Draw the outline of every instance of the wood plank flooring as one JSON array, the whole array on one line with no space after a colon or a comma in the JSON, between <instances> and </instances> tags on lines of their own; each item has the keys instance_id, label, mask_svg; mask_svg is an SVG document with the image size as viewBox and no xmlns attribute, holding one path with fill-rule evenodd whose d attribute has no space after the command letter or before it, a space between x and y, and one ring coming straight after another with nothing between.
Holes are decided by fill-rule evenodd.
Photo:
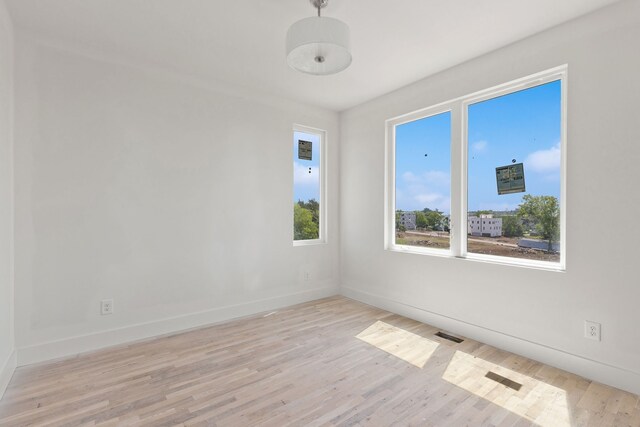
<instances>
[{"instance_id":1,"label":"wood plank flooring","mask_svg":"<svg viewBox=\"0 0 640 427\"><path fill-rule=\"evenodd\" d=\"M223 324L92 353L60 361L18 368L0 404L0 426L52 425L59 426L446 426L640 426L640 400L633 395L468 339L459 344L436 336L436 328L341 297L333 297Z\"/></svg>"}]
</instances>

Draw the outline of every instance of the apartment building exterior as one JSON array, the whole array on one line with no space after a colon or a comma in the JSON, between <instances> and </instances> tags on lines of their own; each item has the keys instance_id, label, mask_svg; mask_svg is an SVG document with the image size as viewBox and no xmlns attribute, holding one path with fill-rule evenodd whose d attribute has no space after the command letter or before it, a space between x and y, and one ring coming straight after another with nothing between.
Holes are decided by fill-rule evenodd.
<instances>
[{"instance_id":1,"label":"apartment building exterior","mask_svg":"<svg viewBox=\"0 0 640 427\"><path fill-rule=\"evenodd\" d=\"M494 218L492 214L482 214L479 216L468 216L468 234L474 236L497 237L502 235L502 218Z\"/></svg>"}]
</instances>

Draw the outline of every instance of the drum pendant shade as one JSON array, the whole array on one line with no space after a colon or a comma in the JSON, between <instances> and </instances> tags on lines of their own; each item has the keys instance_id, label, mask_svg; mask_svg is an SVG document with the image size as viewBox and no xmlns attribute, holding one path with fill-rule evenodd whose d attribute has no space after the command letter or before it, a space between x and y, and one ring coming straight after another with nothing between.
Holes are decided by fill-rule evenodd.
<instances>
[{"instance_id":1,"label":"drum pendant shade","mask_svg":"<svg viewBox=\"0 0 640 427\"><path fill-rule=\"evenodd\" d=\"M294 69L306 73L316 75L328 75L337 73L345 69L351 64L352 58L350 51L350 31L348 26L340 20L328 17L314 16L295 22L288 30L286 40L287 63Z\"/></svg>"}]
</instances>

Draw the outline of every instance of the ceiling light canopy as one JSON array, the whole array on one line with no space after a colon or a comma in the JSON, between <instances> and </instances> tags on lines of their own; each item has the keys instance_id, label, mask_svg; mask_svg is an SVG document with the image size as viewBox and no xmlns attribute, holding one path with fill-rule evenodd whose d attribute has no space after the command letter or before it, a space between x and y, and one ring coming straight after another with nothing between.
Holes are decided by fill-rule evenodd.
<instances>
[{"instance_id":1,"label":"ceiling light canopy","mask_svg":"<svg viewBox=\"0 0 640 427\"><path fill-rule=\"evenodd\" d=\"M288 29L286 40L287 63L293 68L304 73L316 75L328 75L337 73L345 69L351 64L352 58L350 51L350 31L348 26L340 20L321 16L321 9L327 5L328 0L310 0L317 9L319 16L306 18L296 22Z\"/></svg>"}]
</instances>

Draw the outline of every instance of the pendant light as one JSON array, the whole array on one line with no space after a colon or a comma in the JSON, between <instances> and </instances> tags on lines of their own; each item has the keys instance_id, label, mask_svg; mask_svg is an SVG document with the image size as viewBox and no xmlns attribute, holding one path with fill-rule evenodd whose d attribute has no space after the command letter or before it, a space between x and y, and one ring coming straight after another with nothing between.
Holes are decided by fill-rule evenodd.
<instances>
[{"instance_id":1,"label":"pendant light","mask_svg":"<svg viewBox=\"0 0 640 427\"><path fill-rule=\"evenodd\" d=\"M306 18L296 22L289 28L286 38L286 44L287 62L292 68L301 72L316 75L328 75L337 73L345 69L351 64L352 58L350 51L350 31L348 26L340 20L321 16L321 9L327 6L329 0L311 0L312 5L317 9L317 16Z\"/></svg>"}]
</instances>

